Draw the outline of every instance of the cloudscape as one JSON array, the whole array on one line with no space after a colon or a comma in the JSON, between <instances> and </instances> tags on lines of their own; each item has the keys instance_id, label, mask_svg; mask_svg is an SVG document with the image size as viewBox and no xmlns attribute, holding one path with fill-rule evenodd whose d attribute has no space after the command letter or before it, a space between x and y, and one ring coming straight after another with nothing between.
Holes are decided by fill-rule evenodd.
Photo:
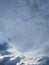
<instances>
[{"instance_id":1,"label":"cloudscape","mask_svg":"<svg viewBox=\"0 0 49 65\"><path fill-rule=\"evenodd\" d=\"M0 0L0 65L49 65L49 0Z\"/></svg>"}]
</instances>

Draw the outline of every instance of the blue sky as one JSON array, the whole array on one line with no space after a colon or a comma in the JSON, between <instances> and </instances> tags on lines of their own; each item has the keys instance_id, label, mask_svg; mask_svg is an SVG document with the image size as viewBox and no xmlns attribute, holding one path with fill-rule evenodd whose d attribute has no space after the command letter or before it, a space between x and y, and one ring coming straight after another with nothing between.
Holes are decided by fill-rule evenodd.
<instances>
[{"instance_id":1,"label":"blue sky","mask_svg":"<svg viewBox=\"0 0 49 65\"><path fill-rule=\"evenodd\" d=\"M7 43L13 47L13 49L19 50L17 51L23 54L27 54L29 53L32 54L30 53L35 54L37 53L37 57L39 53L43 55L49 55L49 0L0 0L0 43L5 42L3 41L9 42Z\"/></svg>"}]
</instances>

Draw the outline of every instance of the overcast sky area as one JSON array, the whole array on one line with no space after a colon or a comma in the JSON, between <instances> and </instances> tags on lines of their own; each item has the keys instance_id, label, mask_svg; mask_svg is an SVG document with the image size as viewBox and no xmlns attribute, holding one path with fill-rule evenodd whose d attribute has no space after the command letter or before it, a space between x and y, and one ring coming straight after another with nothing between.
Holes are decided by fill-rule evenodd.
<instances>
[{"instance_id":1,"label":"overcast sky area","mask_svg":"<svg viewBox=\"0 0 49 65\"><path fill-rule=\"evenodd\" d=\"M6 41L9 45L13 47L13 51L11 50L9 51L13 52L15 48L15 54L19 54L17 55L21 54L23 55L24 54L26 56L31 56L32 54L33 57L42 55L42 56L46 55L44 56L49 56L49 0L0 0L0 44L1 44Z\"/></svg>"}]
</instances>

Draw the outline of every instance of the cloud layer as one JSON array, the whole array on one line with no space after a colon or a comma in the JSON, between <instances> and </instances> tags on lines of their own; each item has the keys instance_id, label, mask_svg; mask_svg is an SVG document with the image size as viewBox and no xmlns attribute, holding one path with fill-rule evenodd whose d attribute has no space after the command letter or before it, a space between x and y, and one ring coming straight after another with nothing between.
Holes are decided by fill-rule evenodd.
<instances>
[{"instance_id":1,"label":"cloud layer","mask_svg":"<svg viewBox=\"0 0 49 65\"><path fill-rule=\"evenodd\" d=\"M27 57L31 57L30 56L35 58L36 56L36 58L42 56L49 56L49 0L0 0L0 55L4 56L5 55L10 55L12 54L19 55L21 54ZM12 46L12 50L9 49L9 45ZM7 42L4 42L5 41ZM8 51L9 50L11 51ZM14 53L11 53L12 52Z\"/></svg>"}]
</instances>

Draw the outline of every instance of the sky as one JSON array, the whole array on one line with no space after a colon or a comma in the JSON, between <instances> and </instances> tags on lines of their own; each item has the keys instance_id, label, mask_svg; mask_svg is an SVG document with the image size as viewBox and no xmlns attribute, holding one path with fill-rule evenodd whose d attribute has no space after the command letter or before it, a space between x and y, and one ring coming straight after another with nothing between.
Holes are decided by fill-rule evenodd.
<instances>
[{"instance_id":1,"label":"sky","mask_svg":"<svg viewBox=\"0 0 49 65\"><path fill-rule=\"evenodd\" d=\"M8 55L10 54L11 56L11 53L16 56L23 55L27 57L34 57L32 58L36 57L35 58L43 56L49 56L49 0L0 0L0 43L1 47L0 45L0 49L1 51L2 48L3 52L0 51L0 53L2 56L9 54ZM6 42L8 46L9 45L8 47L6 46ZM5 51L6 51L6 53L2 53ZM8 48L9 47L10 45L10 48ZM2 45L3 43L3 47ZM8 49L7 51L7 47Z\"/></svg>"}]
</instances>

